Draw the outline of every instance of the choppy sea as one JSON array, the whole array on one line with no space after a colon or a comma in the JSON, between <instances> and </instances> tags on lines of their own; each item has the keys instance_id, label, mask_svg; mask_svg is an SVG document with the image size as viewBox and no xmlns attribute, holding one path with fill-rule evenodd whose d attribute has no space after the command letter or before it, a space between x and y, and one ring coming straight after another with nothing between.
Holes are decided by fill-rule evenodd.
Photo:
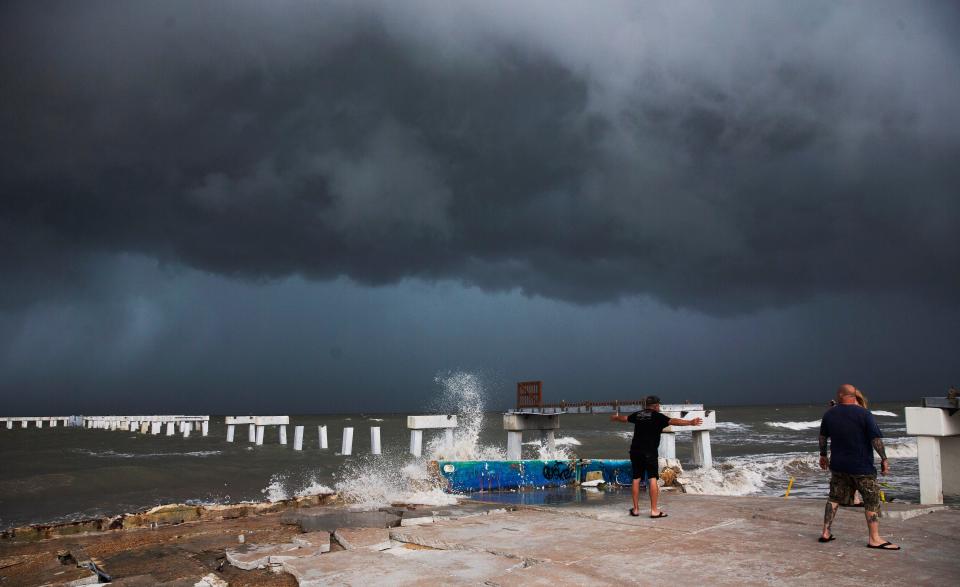
<instances>
[{"instance_id":1,"label":"choppy sea","mask_svg":"<svg viewBox=\"0 0 960 587\"><path fill-rule=\"evenodd\" d=\"M480 381L469 373L458 373L438 381L438 404L445 412L458 412L461 422L453 449L444 448L440 438L425 437L424 458L410 457L406 414L348 414L290 415L289 444L280 446L276 427L268 428L263 446L249 444L245 428L238 427L235 443L227 443L223 418L211 416L209 435L171 436L59 427L0 430L0 529L34 523L60 522L135 511L166 503L216 503L275 500L333 490L352 501L371 505L395 502L446 503L456 499L431 485L426 466L428 459L503 459L506 443L500 414L484 411L485 392ZM687 491L727 495L782 495L793 477L792 496L825 496L829 476L817 468L817 439L819 420L827 406L821 405L706 406L717 410L718 429L712 433L713 469L692 469L690 433L678 433L677 453L692 481ZM562 415L555 453L550 454L532 437L524 445L524 458L626 458L633 426L611 422L608 415ZM885 437L892 470L884 480L888 499L917 502L919 496L915 438L906 437L903 402L870 405ZM342 428L354 428L353 456L340 455ZM373 426L380 427L383 456L370 456L370 431ZM305 426L304 451L292 449L293 426ZM327 425L330 449L319 449L318 428Z\"/></svg>"}]
</instances>

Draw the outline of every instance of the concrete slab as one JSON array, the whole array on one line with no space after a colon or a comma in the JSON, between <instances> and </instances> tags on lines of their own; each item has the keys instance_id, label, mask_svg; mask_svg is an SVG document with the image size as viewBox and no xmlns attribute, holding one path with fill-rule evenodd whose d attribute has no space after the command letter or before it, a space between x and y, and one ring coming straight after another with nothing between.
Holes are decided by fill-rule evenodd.
<instances>
[{"instance_id":1,"label":"concrete slab","mask_svg":"<svg viewBox=\"0 0 960 587\"><path fill-rule=\"evenodd\" d=\"M347 550L356 550L361 549L378 551L387 549L391 547L390 538L390 531L385 528L342 528L335 531L334 536L339 543Z\"/></svg>"},{"instance_id":2,"label":"concrete slab","mask_svg":"<svg viewBox=\"0 0 960 587\"><path fill-rule=\"evenodd\" d=\"M426 550L413 550L405 548L396 548L380 552L360 551L344 551L328 554L311 559L300 559L283 564L283 569L295 577L301 587L314 587L324 585L360 585L367 586L373 584L403 586L454 585L473 585L482 584L485 577L501 574L521 562L485 553Z\"/></svg>"},{"instance_id":3,"label":"concrete slab","mask_svg":"<svg viewBox=\"0 0 960 587\"><path fill-rule=\"evenodd\" d=\"M312 547L319 548L323 552L328 552L330 549L330 533L323 531L315 531L293 536L292 542L302 547Z\"/></svg>"},{"instance_id":4,"label":"concrete slab","mask_svg":"<svg viewBox=\"0 0 960 587\"><path fill-rule=\"evenodd\" d=\"M276 544L253 544L226 550L226 559L231 565L244 570L250 570L280 564L288 560L299 558L317 556L324 552L329 551L329 543L326 548L310 546L302 546L293 542Z\"/></svg>"}]
</instances>

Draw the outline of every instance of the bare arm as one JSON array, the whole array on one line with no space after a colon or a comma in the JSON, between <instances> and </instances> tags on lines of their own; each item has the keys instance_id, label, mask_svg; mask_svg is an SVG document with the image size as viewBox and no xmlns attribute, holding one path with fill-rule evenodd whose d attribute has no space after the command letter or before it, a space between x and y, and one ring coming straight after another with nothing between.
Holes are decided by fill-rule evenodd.
<instances>
[{"instance_id":1,"label":"bare arm","mask_svg":"<svg viewBox=\"0 0 960 587\"><path fill-rule=\"evenodd\" d=\"M819 446L819 464L822 470L826 470L829 465L829 460L827 456L828 450L827 436L820 434L818 438Z\"/></svg>"},{"instance_id":2,"label":"bare arm","mask_svg":"<svg viewBox=\"0 0 960 587\"><path fill-rule=\"evenodd\" d=\"M678 418L671 418L669 421L669 425L674 426L698 426L702 424L703 420L699 417L687 420Z\"/></svg>"},{"instance_id":3,"label":"bare arm","mask_svg":"<svg viewBox=\"0 0 960 587\"><path fill-rule=\"evenodd\" d=\"M885 452L885 448L883 443L882 438L877 437L872 440L872 444L874 449L881 458L881 473L885 475L889 470L889 463Z\"/></svg>"},{"instance_id":4,"label":"bare arm","mask_svg":"<svg viewBox=\"0 0 960 587\"><path fill-rule=\"evenodd\" d=\"M611 421L626 423L628 422L628 417L626 416L621 415L617 414L618 415L612 415L611 417Z\"/></svg>"}]
</instances>

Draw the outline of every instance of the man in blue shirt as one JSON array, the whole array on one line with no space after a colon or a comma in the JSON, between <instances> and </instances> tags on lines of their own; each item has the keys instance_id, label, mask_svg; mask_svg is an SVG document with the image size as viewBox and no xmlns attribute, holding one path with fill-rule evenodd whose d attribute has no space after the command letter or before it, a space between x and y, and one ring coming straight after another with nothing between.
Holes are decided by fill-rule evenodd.
<instances>
[{"instance_id":1,"label":"man in blue shirt","mask_svg":"<svg viewBox=\"0 0 960 587\"><path fill-rule=\"evenodd\" d=\"M889 470L889 465L879 428L871 412L857 404L855 386L844 384L837 390L837 405L828 409L822 419L819 437L820 456L819 461L821 469L831 469L830 493L824 514L824 523L820 542L828 542L835 539L830 530L840 503L851 504L854 492L858 491L862 497L868 529L868 548L899 551L899 546L883 539L879 533L880 491L874 466L873 451L877 452L881 458L881 473L886 475ZM830 459L827 455L827 444L830 439Z\"/></svg>"}]
</instances>

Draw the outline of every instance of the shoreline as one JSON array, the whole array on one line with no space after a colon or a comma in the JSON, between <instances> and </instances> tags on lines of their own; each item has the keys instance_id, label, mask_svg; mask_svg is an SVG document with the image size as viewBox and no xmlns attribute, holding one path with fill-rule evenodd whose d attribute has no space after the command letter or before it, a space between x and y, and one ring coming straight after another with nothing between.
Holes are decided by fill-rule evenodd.
<instances>
[{"instance_id":1,"label":"shoreline","mask_svg":"<svg viewBox=\"0 0 960 587\"><path fill-rule=\"evenodd\" d=\"M513 585L645 583L683 576L687 583L707 580L712 584L840 584L949 584L960 569L955 556L960 540L953 530L960 521L960 507L887 504L881 526L882 534L905 547L902 552L877 552L864 548L865 532L862 509L844 508L833 527L839 539L827 545L818 544L823 499L707 496L668 492L662 498L669 517L661 520L628 517L629 491L589 494L583 501L535 505L509 504L465 499L452 506L397 505L378 508L357 508L331 494L276 502L212 507L169 505L119 517L121 524L97 530L88 524L23 529L0 540L0 580L19 585L86 585L96 577L88 563L120 585L162 585L175 586L368 584L468 584Z\"/></svg>"}]
</instances>

